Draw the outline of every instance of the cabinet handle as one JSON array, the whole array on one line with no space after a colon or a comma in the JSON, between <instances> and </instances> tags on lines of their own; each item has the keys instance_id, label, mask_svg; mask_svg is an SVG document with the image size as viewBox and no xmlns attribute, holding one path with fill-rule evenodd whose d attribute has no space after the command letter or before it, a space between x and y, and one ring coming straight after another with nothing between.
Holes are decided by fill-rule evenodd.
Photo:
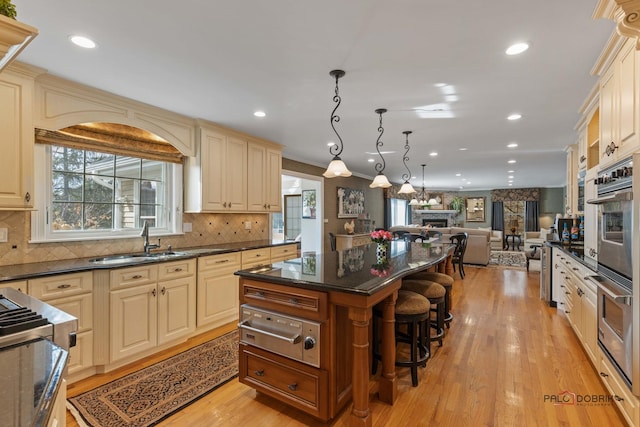
<instances>
[{"instance_id":1,"label":"cabinet handle","mask_svg":"<svg viewBox=\"0 0 640 427\"><path fill-rule=\"evenodd\" d=\"M288 388L293 391L296 391L298 387L297 383L292 384L288 385Z\"/></svg>"},{"instance_id":2,"label":"cabinet handle","mask_svg":"<svg viewBox=\"0 0 640 427\"><path fill-rule=\"evenodd\" d=\"M30 202L31 198L31 196L29 192L28 191L25 195L24 199L26 202Z\"/></svg>"},{"instance_id":3,"label":"cabinet handle","mask_svg":"<svg viewBox=\"0 0 640 427\"><path fill-rule=\"evenodd\" d=\"M614 399L619 402L621 402L625 400L617 395L614 395Z\"/></svg>"},{"instance_id":4,"label":"cabinet handle","mask_svg":"<svg viewBox=\"0 0 640 427\"><path fill-rule=\"evenodd\" d=\"M224 259L226 260L220 260L215 262L216 264L220 264L230 262L230 260L228 259Z\"/></svg>"},{"instance_id":5,"label":"cabinet handle","mask_svg":"<svg viewBox=\"0 0 640 427\"><path fill-rule=\"evenodd\" d=\"M605 154L608 156L612 155L618 147L613 141L606 147L605 152Z\"/></svg>"},{"instance_id":6,"label":"cabinet handle","mask_svg":"<svg viewBox=\"0 0 640 427\"><path fill-rule=\"evenodd\" d=\"M165 295L166 291L166 288L163 286L161 290L162 295Z\"/></svg>"},{"instance_id":7,"label":"cabinet handle","mask_svg":"<svg viewBox=\"0 0 640 427\"><path fill-rule=\"evenodd\" d=\"M568 292L565 292L566 295L570 295L572 293Z\"/></svg>"},{"instance_id":8,"label":"cabinet handle","mask_svg":"<svg viewBox=\"0 0 640 427\"><path fill-rule=\"evenodd\" d=\"M230 208L232 207L232 203L230 201L228 204L229 209Z\"/></svg>"},{"instance_id":9,"label":"cabinet handle","mask_svg":"<svg viewBox=\"0 0 640 427\"><path fill-rule=\"evenodd\" d=\"M254 373L255 375L260 377L264 376L264 370L257 370L259 371L254 371Z\"/></svg>"},{"instance_id":10,"label":"cabinet handle","mask_svg":"<svg viewBox=\"0 0 640 427\"><path fill-rule=\"evenodd\" d=\"M227 203L225 202L223 202L223 207L227 208L225 207L227 207Z\"/></svg>"},{"instance_id":11,"label":"cabinet handle","mask_svg":"<svg viewBox=\"0 0 640 427\"><path fill-rule=\"evenodd\" d=\"M586 156L582 155L580 158L580 163L582 163L586 160Z\"/></svg>"},{"instance_id":12,"label":"cabinet handle","mask_svg":"<svg viewBox=\"0 0 640 427\"><path fill-rule=\"evenodd\" d=\"M609 375L603 372L601 372L599 373L601 377L606 378L609 376Z\"/></svg>"},{"instance_id":13,"label":"cabinet handle","mask_svg":"<svg viewBox=\"0 0 640 427\"><path fill-rule=\"evenodd\" d=\"M144 276L140 275L135 275L130 278L132 279L140 279Z\"/></svg>"},{"instance_id":14,"label":"cabinet handle","mask_svg":"<svg viewBox=\"0 0 640 427\"><path fill-rule=\"evenodd\" d=\"M183 271L183 269L179 267L176 268L171 271L174 272L179 272Z\"/></svg>"},{"instance_id":15,"label":"cabinet handle","mask_svg":"<svg viewBox=\"0 0 640 427\"><path fill-rule=\"evenodd\" d=\"M564 288L566 286L564 285L560 285L561 288Z\"/></svg>"},{"instance_id":16,"label":"cabinet handle","mask_svg":"<svg viewBox=\"0 0 640 427\"><path fill-rule=\"evenodd\" d=\"M151 292L154 297L156 296L156 289L155 288L151 291L153 292Z\"/></svg>"},{"instance_id":17,"label":"cabinet handle","mask_svg":"<svg viewBox=\"0 0 640 427\"><path fill-rule=\"evenodd\" d=\"M299 300L296 298L290 298L289 302L292 304L296 305L299 304Z\"/></svg>"},{"instance_id":18,"label":"cabinet handle","mask_svg":"<svg viewBox=\"0 0 640 427\"><path fill-rule=\"evenodd\" d=\"M269 205L268 203L267 208L270 209L271 207L270 203Z\"/></svg>"},{"instance_id":19,"label":"cabinet handle","mask_svg":"<svg viewBox=\"0 0 640 427\"><path fill-rule=\"evenodd\" d=\"M267 205L266 202L263 206L264 209L267 209Z\"/></svg>"},{"instance_id":20,"label":"cabinet handle","mask_svg":"<svg viewBox=\"0 0 640 427\"><path fill-rule=\"evenodd\" d=\"M66 289L71 287L71 285L69 284L62 284L57 286L58 289Z\"/></svg>"},{"instance_id":21,"label":"cabinet handle","mask_svg":"<svg viewBox=\"0 0 640 427\"><path fill-rule=\"evenodd\" d=\"M579 268L573 267L572 266L572 270L577 271L579 271Z\"/></svg>"},{"instance_id":22,"label":"cabinet handle","mask_svg":"<svg viewBox=\"0 0 640 427\"><path fill-rule=\"evenodd\" d=\"M569 311L565 311L565 314L569 314L572 312Z\"/></svg>"}]
</instances>

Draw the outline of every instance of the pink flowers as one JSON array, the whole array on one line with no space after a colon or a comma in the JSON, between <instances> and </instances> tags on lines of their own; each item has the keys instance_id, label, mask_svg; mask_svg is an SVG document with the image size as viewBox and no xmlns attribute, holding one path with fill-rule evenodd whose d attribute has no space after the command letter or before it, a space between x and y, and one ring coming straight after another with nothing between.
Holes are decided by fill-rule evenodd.
<instances>
[{"instance_id":1,"label":"pink flowers","mask_svg":"<svg viewBox=\"0 0 640 427\"><path fill-rule=\"evenodd\" d=\"M384 230L379 230L371 232L370 237L371 235L371 240L376 243L385 243L388 241L392 240L392 233L388 231Z\"/></svg>"},{"instance_id":2,"label":"pink flowers","mask_svg":"<svg viewBox=\"0 0 640 427\"><path fill-rule=\"evenodd\" d=\"M380 277L387 277L390 273L392 269L390 265L387 263L376 263L378 264L373 264L370 270L370 274Z\"/></svg>"}]
</instances>

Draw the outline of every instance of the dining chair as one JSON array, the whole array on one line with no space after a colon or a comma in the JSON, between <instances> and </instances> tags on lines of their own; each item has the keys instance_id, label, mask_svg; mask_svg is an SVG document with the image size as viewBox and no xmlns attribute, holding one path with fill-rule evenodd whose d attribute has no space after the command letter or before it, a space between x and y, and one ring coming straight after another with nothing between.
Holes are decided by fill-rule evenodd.
<instances>
[{"instance_id":1,"label":"dining chair","mask_svg":"<svg viewBox=\"0 0 640 427\"><path fill-rule=\"evenodd\" d=\"M334 233L330 232L329 233L331 251L336 251L336 237Z\"/></svg>"},{"instance_id":2,"label":"dining chair","mask_svg":"<svg viewBox=\"0 0 640 427\"><path fill-rule=\"evenodd\" d=\"M450 236L451 243L455 244L455 247L452 259L454 271L455 272L457 263L461 278L464 279L465 274L463 265L464 259L464 254L466 250L467 243L468 237L468 233L462 232Z\"/></svg>"}]
</instances>

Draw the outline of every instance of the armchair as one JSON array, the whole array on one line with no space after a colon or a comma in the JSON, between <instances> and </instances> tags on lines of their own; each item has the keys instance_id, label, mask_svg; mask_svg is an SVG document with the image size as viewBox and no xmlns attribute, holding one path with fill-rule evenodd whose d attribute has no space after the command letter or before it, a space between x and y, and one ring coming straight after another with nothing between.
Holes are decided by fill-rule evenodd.
<instances>
[{"instance_id":1,"label":"armchair","mask_svg":"<svg viewBox=\"0 0 640 427\"><path fill-rule=\"evenodd\" d=\"M549 230L542 229L539 231L529 231L524 233L524 250L529 251L533 249L531 245L536 245L540 247L544 245Z\"/></svg>"}]
</instances>

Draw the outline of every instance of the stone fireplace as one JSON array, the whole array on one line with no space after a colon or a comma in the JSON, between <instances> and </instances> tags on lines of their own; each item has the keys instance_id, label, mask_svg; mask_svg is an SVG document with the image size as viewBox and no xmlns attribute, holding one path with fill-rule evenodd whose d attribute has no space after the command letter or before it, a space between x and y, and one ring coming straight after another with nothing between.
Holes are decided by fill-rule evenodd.
<instances>
[{"instance_id":1,"label":"stone fireplace","mask_svg":"<svg viewBox=\"0 0 640 427\"><path fill-rule=\"evenodd\" d=\"M422 221L422 225L425 226L430 225L428 226L435 227L447 227L448 225L448 220L446 219L433 219L423 218Z\"/></svg>"},{"instance_id":2,"label":"stone fireplace","mask_svg":"<svg viewBox=\"0 0 640 427\"><path fill-rule=\"evenodd\" d=\"M454 210L438 210L435 209L431 210L412 210L412 224L429 225L436 227L450 227L455 225L455 219L457 212Z\"/></svg>"}]
</instances>

